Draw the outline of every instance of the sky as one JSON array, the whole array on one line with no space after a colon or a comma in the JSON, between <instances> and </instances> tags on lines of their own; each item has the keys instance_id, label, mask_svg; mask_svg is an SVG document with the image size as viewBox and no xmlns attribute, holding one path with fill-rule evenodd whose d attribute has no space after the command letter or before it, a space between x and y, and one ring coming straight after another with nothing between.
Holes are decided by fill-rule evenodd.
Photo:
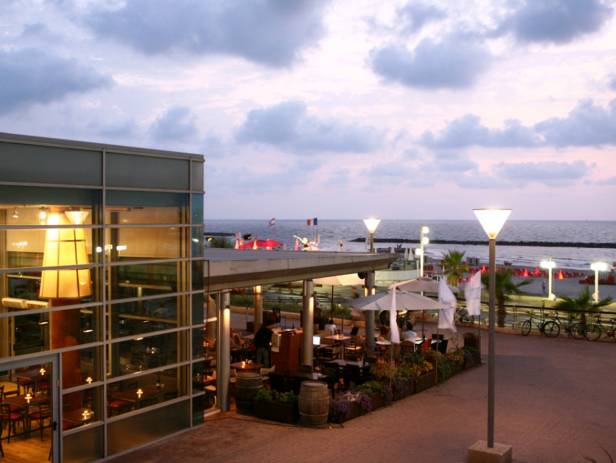
<instances>
[{"instance_id":1,"label":"sky","mask_svg":"<svg viewBox=\"0 0 616 463\"><path fill-rule=\"evenodd\" d=\"M616 3L612 0L467 0L461 1L301 0L2 0L0 19L0 131L198 153L205 155L206 219L308 218L351 219L374 216L386 219L472 219L475 207L507 207L513 209L511 219L616 220Z\"/></svg>"}]
</instances>

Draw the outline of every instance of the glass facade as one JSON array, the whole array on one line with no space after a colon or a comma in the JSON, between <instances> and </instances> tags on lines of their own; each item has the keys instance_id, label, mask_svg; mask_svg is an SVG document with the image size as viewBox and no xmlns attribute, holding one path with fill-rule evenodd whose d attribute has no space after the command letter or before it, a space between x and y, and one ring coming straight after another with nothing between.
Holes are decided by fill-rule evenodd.
<instances>
[{"instance_id":1,"label":"glass facade","mask_svg":"<svg viewBox=\"0 0 616 463\"><path fill-rule=\"evenodd\" d=\"M2 366L57 355L60 387L53 395L57 408L59 460L64 462L91 461L115 455L182 429L202 423L205 409L215 406L215 312L209 315L204 309L203 276L207 268L203 256L203 161L202 156L0 134L0 249L0 383L17 384L14 370Z\"/></svg>"}]
</instances>

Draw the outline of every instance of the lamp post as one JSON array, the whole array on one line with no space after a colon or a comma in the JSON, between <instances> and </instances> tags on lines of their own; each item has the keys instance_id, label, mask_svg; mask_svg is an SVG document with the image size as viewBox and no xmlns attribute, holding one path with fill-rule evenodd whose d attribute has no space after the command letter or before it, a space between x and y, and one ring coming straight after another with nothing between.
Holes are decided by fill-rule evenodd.
<instances>
[{"instance_id":1,"label":"lamp post","mask_svg":"<svg viewBox=\"0 0 616 463\"><path fill-rule=\"evenodd\" d=\"M553 283L553 270L556 266L556 264L550 257L549 259L540 261L540 267L548 270L548 288L547 299L551 301L555 300L556 298L552 291Z\"/></svg>"},{"instance_id":2,"label":"lamp post","mask_svg":"<svg viewBox=\"0 0 616 463\"><path fill-rule=\"evenodd\" d=\"M494 413L495 391L495 281L496 267L495 262L496 242L496 238L510 214L511 209L474 209L473 211L487 235L489 239L489 318L488 361L488 418L487 445L488 449L494 449Z\"/></svg>"},{"instance_id":3,"label":"lamp post","mask_svg":"<svg viewBox=\"0 0 616 463\"><path fill-rule=\"evenodd\" d=\"M593 262L590 267L595 273L594 283L595 281L595 290L593 294L593 299L595 303L599 303L599 273L600 271L604 272L609 270L608 263L599 261L600 262Z\"/></svg>"},{"instance_id":4,"label":"lamp post","mask_svg":"<svg viewBox=\"0 0 616 463\"><path fill-rule=\"evenodd\" d=\"M362 220L363 221L368 231L368 240L369 252L372 253L375 251L374 246L374 236L377 229L380 223L380 219L374 218L367 218Z\"/></svg>"},{"instance_id":5,"label":"lamp post","mask_svg":"<svg viewBox=\"0 0 616 463\"><path fill-rule=\"evenodd\" d=\"M421 226L420 230L420 234L419 247L415 251L416 256L419 256L420 260L419 276L422 277L424 276L424 246L429 244L429 239L428 235L430 230L428 226Z\"/></svg>"}]
</instances>

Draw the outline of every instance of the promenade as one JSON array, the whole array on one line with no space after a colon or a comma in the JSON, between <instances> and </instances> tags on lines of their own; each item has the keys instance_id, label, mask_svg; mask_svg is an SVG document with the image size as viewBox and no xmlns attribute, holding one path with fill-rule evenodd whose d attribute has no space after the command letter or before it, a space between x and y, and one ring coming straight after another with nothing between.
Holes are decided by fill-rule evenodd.
<instances>
[{"instance_id":1,"label":"promenade","mask_svg":"<svg viewBox=\"0 0 616 463\"><path fill-rule=\"evenodd\" d=\"M486 419L486 385L487 365L456 376L443 384L362 417L329 429L311 429L257 422L230 415L216 417L204 426L172 438L159 444L113 460L117 463L139 461L143 463L152 462L315 462L343 461L348 463L373 462L465 462L466 448L478 439L485 437ZM616 459L616 421L613 414L616 409L616 346L612 343L594 343L569 339L554 339L498 334L496 433L496 440L513 445L514 462L585 462L584 455L602 462L610 461L599 447L604 446Z\"/></svg>"}]
</instances>

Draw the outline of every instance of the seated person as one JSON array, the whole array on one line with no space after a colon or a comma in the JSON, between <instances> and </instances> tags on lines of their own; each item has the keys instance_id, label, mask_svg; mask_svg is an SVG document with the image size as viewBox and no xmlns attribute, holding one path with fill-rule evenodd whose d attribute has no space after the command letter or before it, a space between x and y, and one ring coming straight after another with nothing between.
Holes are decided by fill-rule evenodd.
<instances>
[{"instance_id":1,"label":"seated person","mask_svg":"<svg viewBox=\"0 0 616 463\"><path fill-rule=\"evenodd\" d=\"M231 336L231 348L242 348L243 346L243 342L238 332L232 331Z\"/></svg>"},{"instance_id":2,"label":"seated person","mask_svg":"<svg viewBox=\"0 0 616 463\"><path fill-rule=\"evenodd\" d=\"M377 337L377 341L389 341L389 330L385 325L381 325L379 330L379 334Z\"/></svg>"},{"instance_id":3,"label":"seated person","mask_svg":"<svg viewBox=\"0 0 616 463\"><path fill-rule=\"evenodd\" d=\"M330 318L324 328L326 332L330 335L335 335L337 330L337 328L332 318Z\"/></svg>"},{"instance_id":4,"label":"seated person","mask_svg":"<svg viewBox=\"0 0 616 463\"><path fill-rule=\"evenodd\" d=\"M412 330L412 323L411 325L411 329L408 328L408 323L404 325L403 324L402 330L400 335L400 339L403 341L407 340L405 341L415 342L415 341L417 337L417 333L416 332Z\"/></svg>"}]
</instances>

